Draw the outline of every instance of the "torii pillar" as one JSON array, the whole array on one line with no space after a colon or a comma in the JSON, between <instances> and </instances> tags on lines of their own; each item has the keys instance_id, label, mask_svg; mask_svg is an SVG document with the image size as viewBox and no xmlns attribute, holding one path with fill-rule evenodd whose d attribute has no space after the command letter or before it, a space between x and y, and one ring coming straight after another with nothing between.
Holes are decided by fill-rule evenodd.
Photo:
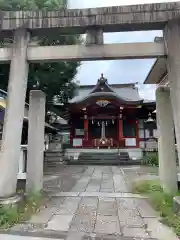
<instances>
[{"instance_id":1,"label":"torii pillar","mask_svg":"<svg viewBox=\"0 0 180 240\"><path fill-rule=\"evenodd\" d=\"M180 166L180 24L179 20L172 20L167 23L167 24L165 28L164 33L165 44L167 52L167 61L168 61L167 65L168 71L168 75L170 86L170 94L172 106L174 120L175 130L177 145L179 164Z\"/></svg>"},{"instance_id":2,"label":"torii pillar","mask_svg":"<svg viewBox=\"0 0 180 240\"><path fill-rule=\"evenodd\" d=\"M44 143L45 115L45 99L46 101L45 94L40 90L32 90L30 91L29 112L28 117L29 121L28 128L28 143L27 164L27 174L26 191L30 193L35 192L41 191L43 187L43 173L44 151Z\"/></svg>"},{"instance_id":3,"label":"torii pillar","mask_svg":"<svg viewBox=\"0 0 180 240\"><path fill-rule=\"evenodd\" d=\"M173 118L171 102L170 97L170 89L167 87L162 86L157 88L156 93L156 107L157 113L156 111L157 119L157 125L159 134L158 143L159 166L159 173L161 184L165 192L168 193L176 192L177 190L177 175L176 158L175 145L174 126L174 122Z\"/></svg>"},{"instance_id":4,"label":"torii pillar","mask_svg":"<svg viewBox=\"0 0 180 240\"><path fill-rule=\"evenodd\" d=\"M4 122L2 142L1 150L0 163L0 203L10 203L18 201L19 199L16 195L16 190L18 169L20 156L22 130L24 114L25 98L26 94L27 84L29 65L27 61L27 49L29 41L29 33L24 29L16 29L14 36L14 41L12 47L12 57L10 66L10 70L8 88L8 98Z\"/></svg>"}]
</instances>

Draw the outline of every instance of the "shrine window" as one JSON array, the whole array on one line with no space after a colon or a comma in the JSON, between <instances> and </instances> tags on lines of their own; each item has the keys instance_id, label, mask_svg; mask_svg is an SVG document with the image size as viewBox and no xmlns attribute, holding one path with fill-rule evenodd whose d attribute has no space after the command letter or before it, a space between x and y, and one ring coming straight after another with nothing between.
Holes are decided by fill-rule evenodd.
<instances>
[{"instance_id":1,"label":"shrine window","mask_svg":"<svg viewBox=\"0 0 180 240\"><path fill-rule=\"evenodd\" d=\"M136 124L135 120L134 122L129 122L124 120L123 123L123 136L126 137L136 137Z\"/></svg>"},{"instance_id":2,"label":"shrine window","mask_svg":"<svg viewBox=\"0 0 180 240\"><path fill-rule=\"evenodd\" d=\"M74 137L83 137L84 135L84 120L76 118L74 118L72 123L73 129L74 130L73 133Z\"/></svg>"},{"instance_id":3,"label":"shrine window","mask_svg":"<svg viewBox=\"0 0 180 240\"><path fill-rule=\"evenodd\" d=\"M62 140L63 144L69 144L70 142L70 133L68 132L63 132L61 136L62 136Z\"/></svg>"},{"instance_id":4,"label":"shrine window","mask_svg":"<svg viewBox=\"0 0 180 240\"><path fill-rule=\"evenodd\" d=\"M84 129L80 128L82 129L75 129L75 136L77 137L84 136Z\"/></svg>"}]
</instances>

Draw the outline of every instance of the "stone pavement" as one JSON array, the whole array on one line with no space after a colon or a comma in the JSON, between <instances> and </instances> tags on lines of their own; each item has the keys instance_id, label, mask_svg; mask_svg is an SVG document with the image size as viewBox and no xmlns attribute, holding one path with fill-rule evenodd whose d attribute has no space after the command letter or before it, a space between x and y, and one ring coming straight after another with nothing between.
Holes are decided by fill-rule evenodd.
<instances>
[{"instance_id":1,"label":"stone pavement","mask_svg":"<svg viewBox=\"0 0 180 240\"><path fill-rule=\"evenodd\" d=\"M113 166L64 166L60 171L53 175L49 175L45 176L44 186L44 190L49 197L49 200L43 208L26 223L17 225L11 229L10 234L38 237L42 237L47 240L47 237L70 240L83 240L87 239L98 240L102 239L107 240L176 240L178 239L172 231L158 221L158 214L154 211L143 197L137 194L131 194L130 187L131 177L135 178L139 175L137 167L124 168ZM22 238L22 240L40 240L36 239ZM11 238L4 238L4 240L11 240Z\"/></svg>"},{"instance_id":2,"label":"stone pavement","mask_svg":"<svg viewBox=\"0 0 180 240\"><path fill-rule=\"evenodd\" d=\"M0 234L1 240L57 240L57 239L47 238L43 238L35 237L21 236L11 235L7 234L9 235L5 234L1 234L1 236ZM62 240L64 239L60 239L58 238L58 240Z\"/></svg>"}]
</instances>

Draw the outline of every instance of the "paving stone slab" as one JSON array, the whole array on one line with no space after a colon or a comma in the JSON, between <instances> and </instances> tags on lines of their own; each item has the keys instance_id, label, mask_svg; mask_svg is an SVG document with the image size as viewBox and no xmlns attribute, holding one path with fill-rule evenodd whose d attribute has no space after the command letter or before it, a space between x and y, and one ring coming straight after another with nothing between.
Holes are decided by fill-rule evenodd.
<instances>
[{"instance_id":1,"label":"paving stone slab","mask_svg":"<svg viewBox=\"0 0 180 240\"><path fill-rule=\"evenodd\" d=\"M83 184L85 185L81 184L82 185L79 184L75 185L71 190L71 192L84 192L86 190L87 184Z\"/></svg>"},{"instance_id":2,"label":"paving stone slab","mask_svg":"<svg viewBox=\"0 0 180 240\"><path fill-rule=\"evenodd\" d=\"M105 193L112 193L112 188L102 188L101 187L100 192Z\"/></svg>"},{"instance_id":3,"label":"paving stone slab","mask_svg":"<svg viewBox=\"0 0 180 240\"><path fill-rule=\"evenodd\" d=\"M150 205L146 200L142 199L136 199L136 203L138 210L139 211L141 216L144 218L148 218L153 217L151 218L159 217L159 215Z\"/></svg>"},{"instance_id":4,"label":"paving stone slab","mask_svg":"<svg viewBox=\"0 0 180 240\"><path fill-rule=\"evenodd\" d=\"M139 194L125 193L118 193L112 192L109 188L107 192L102 191L102 192L84 192L53 192L52 192L48 194L50 197L70 197L85 196L104 197L108 197L113 198L111 197L122 198L134 198L147 199L147 197Z\"/></svg>"},{"instance_id":5,"label":"paving stone slab","mask_svg":"<svg viewBox=\"0 0 180 240\"><path fill-rule=\"evenodd\" d=\"M139 238L125 237L120 235L110 234L92 233L77 232L59 231L45 230L43 231L27 233L16 233L12 233L10 236L18 236L21 234L21 237L28 237L28 239L25 238L25 240L35 240L32 238L37 238L41 240L50 240L50 239L53 240L57 239L62 240L60 239L67 240L159 240L157 239L151 238L145 239ZM1 234L0 237L6 235L7 237L7 234ZM13 238L10 240L14 240ZM2 238L3 240L5 239L3 238ZM17 240L17 239L18 238L14 239ZM74 235L74 239L73 237Z\"/></svg>"},{"instance_id":6,"label":"paving stone slab","mask_svg":"<svg viewBox=\"0 0 180 240\"><path fill-rule=\"evenodd\" d=\"M92 215L85 214L83 215L76 215L72 222L70 227L70 231L79 232L91 232L93 231L96 220L96 213L95 215L91 214Z\"/></svg>"},{"instance_id":7,"label":"paving stone slab","mask_svg":"<svg viewBox=\"0 0 180 240\"><path fill-rule=\"evenodd\" d=\"M118 214L120 223L121 226L134 227L142 227L145 225L141 216L136 206L136 201L133 199L123 198L125 199L117 199Z\"/></svg>"},{"instance_id":8,"label":"paving stone slab","mask_svg":"<svg viewBox=\"0 0 180 240\"><path fill-rule=\"evenodd\" d=\"M45 206L40 208L40 212L38 212L32 216L28 222L30 223L37 224L45 224L51 219L53 215L57 213L60 207L60 206L63 202L65 198L59 197L61 198L57 197L59 198L50 198L52 199L48 202L47 202Z\"/></svg>"},{"instance_id":9,"label":"paving stone slab","mask_svg":"<svg viewBox=\"0 0 180 240\"><path fill-rule=\"evenodd\" d=\"M149 235L144 228L134 228L134 227L132 228L128 227L124 227L122 230L123 236L128 237L133 237L135 238L146 239L151 237Z\"/></svg>"},{"instance_id":10,"label":"paving stone slab","mask_svg":"<svg viewBox=\"0 0 180 240\"><path fill-rule=\"evenodd\" d=\"M48 226L45 228L47 229L55 231L57 230L58 231L68 231L72 220L73 219L73 215L54 215L50 221L48 222Z\"/></svg>"},{"instance_id":11,"label":"paving stone slab","mask_svg":"<svg viewBox=\"0 0 180 240\"><path fill-rule=\"evenodd\" d=\"M70 231L81 232L92 232L94 228L96 220L98 200L98 198L95 198L90 197L86 198L82 198L76 213L71 224Z\"/></svg>"},{"instance_id":12,"label":"paving stone slab","mask_svg":"<svg viewBox=\"0 0 180 240\"><path fill-rule=\"evenodd\" d=\"M64 215L71 215L75 214L75 213L77 210L79 204L81 200L81 198L79 197L69 197L65 198L64 202L61 204L57 212L56 213L56 214L61 215L61 214Z\"/></svg>"},{"instance_id":13,"label":"paving stone slab","mask_svg":"<svg viewBox=\"0 0 180 240\"><path fill-rule=\"evenodd\" d=\"M39 223L35 223L25 222L26 223L18 224L12 227L9 231L10 234L17 233L25 234L23 233L27 232L40 231L44 230L47 226L47 222L46 224Z\"/></svg>"},{"instance_id":14,"label":"paving stone slab","mask_svg":"<svg viewBox=\"0 0 180 240\"><path fill-rule=\"evenodd\" d=\"M67 238L65 239L68 240L84 240L84 236L82 232L73 232L75 231L69 233Z\"/></svg>"},{"instance_id":15,"label":"paving stone slab","mask_svg":"<svg viewBox=\"0 0 180 240\"><path fill-rule=\"evenodd\" d=\"M132 198L117 198L117 205L119 210L128 210L132 209L131 210L133 209L137 211L137 204L136 199Z\"/></svg>"},{"instance_id":16,"label":"paving stone slab","mask_svg":"<svg viewBox=\"0 0 180 240\"><path fill-rule=\"evenodd\" d=\"M132 210L133 209L130 209L126 210L118 210L118 214L120 223L120 226L135 227L144 227L145 224L144 224L143 220L139 215L138 211Z\"/></svg>"},{"instance_id":17,"label":"paving stone slab","mask_svg":"<svg viewBox=\"0 0 180 240\"><path fill-rule=\"evenodd\" d=\"M95 231L96 233L111 234L118 234L118 236L121 232L120 231L119 221L117 216L97 216L96 226L95 227Z\"/></svg>"},{"instance_id":18,"label":"paving stone slab","mask_svg":"<svg viewBox=\"0 0 180 240\"><path fill-rule=\"evenodd\" d=\"M159 222L157 218L145 218L143 219L147 226L147 232L149 232L150 237L153 238L157 238L159 240L179 240L179 239L173 231L173 230L169 228L163 224Z\"/></svg>"},{"instance_id":19,"label":"paving stone slab","mask_svg":"<svg viewBox=\"0 0 180 240\"><path fill-rule=\"evenodd\" d=\"M128 192L127 186L125 180L123 176L119 173L120 174L114 174L113 177L115 192Z\"/></svg>"},{"instance_id":20,"label":"paving stone slab","mask_svg":"<svg viewBox=\"0 0 180 240\"><path fill-rule=\"evenodd\" d=\"M0 234L0 238L3 240L54 240L56 239L48 238L33 237L23 236L18 236L6 234ZM58 239L61 240L65 240L63 239Z\"/></svg>"},{"instance_id":21,"label":"paving stone slab","mask_svg":"<svg viewBox=\"0 0 180 240\"><path fill-rule=\"evenodd\" d=\"M9 233L8 231L8 233L12 235L19 236L23 236L27 237L25 236L32 237L41 237L42 239L46 238L55 239L63 239L65 240L67 237L69 233L68 231L62 231L47 229L35 229L34 231L26 232L22 232L14 231Z\"/></svg>"},{"instance_id":22,"label":"paving stone slab","mask_svg":"<svg viewBox=\"0 0 180 240\"><path fill-rule=\"evenodd\" d=\"M157 239L147 238L143 239L138 237L135 238L122 236L118 234L114 235L116 234L109 234L93 233L77 233L74 232L70 233L66 240L159 240Z\"/></svg>"},{"instance_id":23,"label":"paving stone slab","mask_svg":"<svg viewBox=\"0 0 180 240\"><path fill-rule=\"evenodd\" d=\"M54 192L56 193L53 193L47 194L51 197L75 197L79 196L80 192Z\"/></svg>"},{"instance_id":24,"label":"paving stone slab","mask_svg":"<svg viewBox=\"0 0 180 240\"><path fill-rule=\"evenodd\" d=\"M96 197L83 197L80 202L77 210L76 214L80 214L78 215L83 214L81 215L86 214L91 214L93 212L97 210L98 200L98 198Z\"/></svg>"},{"instance_id":25,"label":"paving stone slab","mask_svg":"<svg viewBox=\"0 0 180 240\"><path fill-rule=\"evenodd\" d=\"M112 187L112 190L114 186L113 177L112 176L108 176L106 177L107 178L103 177L101 183L101 188L103 186Z\"/></svg>"},{"instance_id":26,"label":"paving stone slab","mask_svg":"<svg viewBox=\"0 0 180 240\"><path fill-rule=\"evenodd\" d=\"M53 207L51 208L47 208L43 210L42 210L38 213L37 213L30 218L29 222L35 224L39 223L43 223L46 224L58 210L58 208L57 207Z\"/></svg>"},{"instance_id":27,"label":"paving stone slab","mask_svg":"<svg viewBox=\"0 0 180 240\"><path fill-rule=\"evenodd\" d=\"M102 199L99 199L99 202L97 211L97 215L106 216L117 216L117 208L116 199L114 198L106 198Z\"/></svg>"},{"instance_id":28,"label":"paving stone slab","mask_svg":"<svg viewBox=\"0 0 180 240\"><path fill-rule=\"evenodd\" d=\"M66 197L58 197L54 196L56 197L50 197L48 202L46 204L46 208L57 207L58 207L64 202L65 198Z\"/></svg>"},{"instance_id":29,"label":"paving stone slab","mask_svg":"<svg viewBox=\"0 0 180 240\"><path fill-rule=\"evenodd\" d=\"M80 196L87 196L102 197L108 197L113 198L111 197L118 198L140 198L147 199L147 197L137 194L127 193L116 193L100 192L83 192L78 195Z\"/></svg>"},{"instance_id":30,"label":"paving stone slab","mask_svg":"<svg viewBox=\"0 0 180 240\"><path fill-rule=\"evenodd\" d=\"M85 191L88 192L99 192L100 186L98 187L88 186L90 187L87 187Z\"/></svg>"}]
</instances>

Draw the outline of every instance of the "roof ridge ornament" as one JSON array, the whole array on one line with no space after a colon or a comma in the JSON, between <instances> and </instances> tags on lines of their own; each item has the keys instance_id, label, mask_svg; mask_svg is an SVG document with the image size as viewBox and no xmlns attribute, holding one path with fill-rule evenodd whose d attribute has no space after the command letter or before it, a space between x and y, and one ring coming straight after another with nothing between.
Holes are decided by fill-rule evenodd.
<instances>
[{"instance_id":1,"label":"roof ridge ornament","mask_svg":"<svg viewBox=\"0 0 180 240\"><path fill-rule=\"evenodd\" d=\"M107 78L104 78L104 76L102 72L100 79L99 77L98 82L104 83L107 82Z\"/></svg>"}]
</instances>

